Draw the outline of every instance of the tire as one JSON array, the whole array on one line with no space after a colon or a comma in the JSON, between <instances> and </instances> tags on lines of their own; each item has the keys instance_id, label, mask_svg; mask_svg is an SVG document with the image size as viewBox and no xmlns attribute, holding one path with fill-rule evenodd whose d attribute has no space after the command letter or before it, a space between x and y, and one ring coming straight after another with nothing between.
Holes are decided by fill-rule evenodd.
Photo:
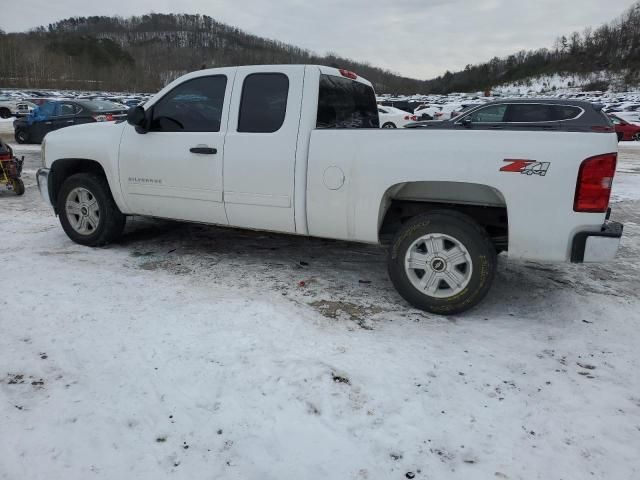
<instances>
[{"instance_id":1,"label":"tire","mask_svg":"<svg viewBox=\"0 0 640 480\"><path fill-rule=\"evenodd\" d=\"M640 141L640 132L638 133L637 133L633 136L633 140L636 141Z\"/></svg>"},{"instance_id":2,"label":"tire","mask_svg":"<svg viewBox=\"0 0 640 480\"><path fill-rule=\"evenodd\" d=\"M126 216L121 213L114 201L106 180L103 176L92 173L77 173L65 180L58 194L57 207L60 222L65 232L70 239L79 244L93 247L102 246L118 239L121 235L126 222ZM67 203L74 204L67 207Z\"/></svg>"},{"instance_id":3,"label":"tire","mask_svg":"<svg viewBox=\"0 0 640 480\"><path fill-rule=\"evenodd\" d=\"M450 210L435 210L427 214L418 216L410 220L397 232L389 252L388 263L389 276L393 284L402 297L414 307L431 313L446 315L461 313L477 305L487 294L493 281L497 265L496 250L486 231L469 216ZM412 257L414 265L424 265L425 269L411 268L408 262Z\"/></svg>"},{"instance_id":4,"label":"tire","mask_svg":"<svg viewBox=\"0 0 640 480\"><path fill-rule=\"evenodd\" d=\"M10 118L12 115L10 110L6 108L2 107L4 108L0 108L0 117L4 119Z\"/></svg>"},{"instance_id":5,"label":"tire","mask_svg":"<svg viewBox=\"0 0 640 480\"><path fill-rule=\"evenodd\" d=\"M624 135L622 132L617 132L617 134L618 142L623 141Z\"/></svg>"},{"instance_id":6,"label":"tire","mask_svg":"<svg viewBox=\"0 0 640 480\"><path fill-rule=\"evenodd\" d=\"M15 133L15 139L17 143L22 144L28 143L29 139L29 135L26 131L22 129L18 129Z\"/></svg>"},{"instance_id":7,"label":"tire","mask_svg":"<svg viewBox=\"0 0 640 480\"><path fill-rule=\"evenodd\" d=\"M16 195L20 196L24 194L25 192L25 188L24 183L21 179L17 178L12 180L12 187Z\"/></svg>"},{"instance_id":8,"label":"tire","mask_svg":"<svg viewBox=\"0 0 640 480\"><path fill-rule=\"evenodd\" d=\"M387 123L383 124L381 128L393 129L397 128L395 124L391 122L385 122Z\"/></svg>"}]
</instances>

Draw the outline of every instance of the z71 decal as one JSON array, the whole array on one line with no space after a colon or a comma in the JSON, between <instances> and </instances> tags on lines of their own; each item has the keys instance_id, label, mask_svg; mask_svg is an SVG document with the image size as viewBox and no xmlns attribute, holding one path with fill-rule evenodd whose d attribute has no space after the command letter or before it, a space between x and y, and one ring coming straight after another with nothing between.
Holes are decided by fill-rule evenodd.
<instances>
[{"instance_id":1,"label":"z71 decal","mask_svg":"<svg viewBox=\"0 0 640 480\"><path fill-rule=\"evenodd\" d=\"M502 172L509 172L525 174L530 176L533 175L545 176L550 166L550 162L540 162L532 160L504 159L504 161L510 163L499 170Z\"/></svg>"}]
</instances>

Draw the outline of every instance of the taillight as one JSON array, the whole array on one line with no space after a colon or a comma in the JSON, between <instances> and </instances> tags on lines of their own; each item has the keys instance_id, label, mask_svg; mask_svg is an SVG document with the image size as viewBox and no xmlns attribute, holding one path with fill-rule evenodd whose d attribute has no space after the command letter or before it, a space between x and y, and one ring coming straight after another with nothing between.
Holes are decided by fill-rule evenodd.
<instances>
[{"instance_id":1,"label":"taillight","mask_svg":"<svg viewBox=\"0 0 640 480\"><path fill-rule=\"evenodd\" d=\"M12 158L10 153L0 153L0 161L11 160L11 158Z\"/></svg>"},{"instance_id":2,"label":"taillight","mask_svg":"<svg viewBox=\"0 0 640 480\"><path fill-rule=\"evenodd\" d=\"M611 133L615 131L615 128L611 126L591 126L590 129L591 131L601 133Z\"/></svg>"},{"instance_id":3,"label":"taillight","mask_svg":"<svg viewBox=\"0 0 640 480\"><path fill-rule=\"evenodd\" d=\"M610 198L612 184L615 173L617 161L617 153L610 153L589 158L583 161L579 171L574 202L574 212L605 213L608 207Z\"/></svg>"},{"instance_id":4,"label":"taillight","mask_svg":"<svg viewBox=\"0 0 640 480\"><path fill-rule=\"evenodd\" d=\"M350 79L355 80L358 78L358 75L354 72L344 69L339 69L340 74L345 77Z\"/></svg>"}]
</instances>

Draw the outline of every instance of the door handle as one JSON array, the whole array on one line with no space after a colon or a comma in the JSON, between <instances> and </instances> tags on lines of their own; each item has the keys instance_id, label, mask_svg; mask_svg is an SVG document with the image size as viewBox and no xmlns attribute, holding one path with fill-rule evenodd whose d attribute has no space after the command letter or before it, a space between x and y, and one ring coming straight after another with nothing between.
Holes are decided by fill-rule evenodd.
<instances>
[{"instance_id":1,"label":"door handle","mask_svg":"<svg viewBox=\"0 0 640 480\"><path fill-rule=\"evenodd\" d=\"M45 123L46 125L50 125L53 123L50 121L46 121Z\"/></svg>"},{"instance_id":2,"label":"door handle","mask_svg":"<svg viewBox=\"0 0 640 480\"><path fill-rule=\"evenodd\" d=\"M74 123L74 120L68 120L67 123Z\"/></svg>"},{"instance_id":3,"label":"door handle","mask_svg":"<svg viewBox=\"0 0 640 480\"><path fill-rule=\"evenodd\" d=\"M216 148L204 147L194 147L190 148L190 153L205 154L214 154L218 153Z\"/></svg>"}]
</instances>

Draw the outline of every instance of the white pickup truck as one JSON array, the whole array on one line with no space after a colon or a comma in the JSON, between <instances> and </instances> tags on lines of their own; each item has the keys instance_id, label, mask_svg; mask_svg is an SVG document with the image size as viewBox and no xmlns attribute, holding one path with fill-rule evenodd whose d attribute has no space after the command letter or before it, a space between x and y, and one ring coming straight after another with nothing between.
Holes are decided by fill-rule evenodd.
<instances>
[{"instance_id":1,"label":"white pickup truck","mask_svg":"<svg viewBox=\"0 0 640 480\"><path fill-rule=\"evenodd\" d=\"M536 125L525 122L499 123L507 106L485 110L447 128L379 129L376 99L371 83L349 71L307 64L221 68L197 71L175 80L143 106L130 109L127 121L80 125L49 133L42 145L43 168L36 173L43 198L52 205L67 235L77 243L94 247L117 240L129 215L139 215L361 242L389 244L388 270L395 288L414 307L441 314L459 313L477 304L488 293L496 268L496 254L506 250L511 258L550 262L596 262L614 259L622 232L622 225L609 221L608 205L617 156L617 140L609 121L589 104L565 106L562 115L594 123L583 129L558 121Z\"/></svg>"}]
</instances>

